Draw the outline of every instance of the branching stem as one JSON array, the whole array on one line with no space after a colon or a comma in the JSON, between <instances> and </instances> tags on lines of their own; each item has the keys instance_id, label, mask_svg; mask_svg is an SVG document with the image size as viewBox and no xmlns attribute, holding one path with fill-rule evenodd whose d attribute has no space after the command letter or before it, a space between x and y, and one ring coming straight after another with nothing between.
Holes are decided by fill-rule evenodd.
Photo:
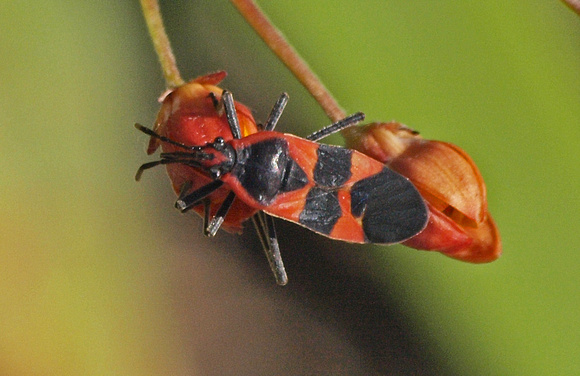
<instances>
[{"instance_id":1,"label":"branching stem","mask_svg":"<svg viewBox=\"0 0 580 376\"><path fill-rule=\"evenodd\" d=\"M562 0L568 7L574 11L580 16L580 0Z\"/></svg>"},{"instance_id":2,"label":"branching stem","mask_svg":"<svg viewBox=\"0 0 580 376\"><path fill-rule=\"evenodd\" d=\"M274 26L253 0L230 0L249 24L264 41L267 45L290 70L301 83L311 94L320 105L332 121L335 122L346 117L346 113L316 75L312 71L306 63L288 42L279 30Z\"/></svg>"}]
</instances>

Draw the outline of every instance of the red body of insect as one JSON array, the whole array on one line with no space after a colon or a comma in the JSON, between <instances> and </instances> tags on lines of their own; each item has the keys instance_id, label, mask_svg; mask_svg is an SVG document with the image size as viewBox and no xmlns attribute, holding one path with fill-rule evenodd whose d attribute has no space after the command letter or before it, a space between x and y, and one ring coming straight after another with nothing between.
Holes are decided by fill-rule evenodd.
<instances>
[{"instance_id":1,"label":"red body of insect","mask_svg":"<svg viewBox=\"0 0 580 376\"><path fill-rule=\"evenodd\" d=\"M202 145L213 141L217 137L221 137L227 141L232 139L232 133L224 112L217 109L216 104L221 98L222 89L216 86L226 77L226 72L222 71L199 77L169 92L163 99L162 106L155 123L154 130L158 134L188 145ZM211 182L211 178L192 167L181 164L168 164L166 168L175 192L179 194L185 182L192 182L190 191L193 191ZM227 231L237 233L242 232L242 223L258 211L239 200L235 200L222 226ZM236 101L235 106L239 119L242 136L257 132L258 129L249 109ZM230 191L226 185L209 195L211 217L213 216ZM161 144L163 152L169 153L183 150L169 143L162 143L159 139L151 137L147 151L148 155L154 153ZM201 204L193 208L201 217L204 213L204 209Z\"/></svg>"}]
</instances>

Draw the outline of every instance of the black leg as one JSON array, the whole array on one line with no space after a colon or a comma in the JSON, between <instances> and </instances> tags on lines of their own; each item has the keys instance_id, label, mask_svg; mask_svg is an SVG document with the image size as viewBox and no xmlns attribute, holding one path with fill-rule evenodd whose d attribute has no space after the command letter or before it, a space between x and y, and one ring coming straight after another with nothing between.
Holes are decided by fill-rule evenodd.
<instances>
[{"instance_id":1,"label":"black leg","mask_svg":"<svg viewBox=\"0 0 580 376\"><path fill-rule=\"evenodd\" d=\"M205 230L209 222L210 208L210 201L207 197L201 200L204 206L203 229L204 235L206 235ZM178 197L177 201L183 201L184 198L187 197L188 193L192 186L193 182L189 180L182 184ZM193 204L191 207L193 208L197 204ZM177 203L175 204L176 208L178 208Z\"/></svg>"},{"instance_id":2,"label":"black leg","mask_svg":"<svg viewBox=\"0 0 580 376\"><path fill-rule=\"evenodd\" d=\"M207 198L203 200L204 209L203 226L203 231L204 235L209 237L209 234L207 230L209 226L210 211L211 205L211 201Z\"/></svg>"},{"instance_id":3,"label":"black leg","mask_svg":"<svg viewBox=\"0 0 580 376\"><path fill-rule=\"evenodd\" d=\"M190 189L193 184L194 183L190 180L186 180L181 186L179 189L179 196L177 196L177 199L180 200L187 196L187 191L188 193Z\"/></svg>"},{"instance_id":4,"label":"black leg","mask_svg":"<svg viewBox=\"0 0 580 376\"><path fill-rule=\"evenodd\" d=\"M209 96L216 111L216 112L221 113L222 109L220 107L220 103L215 93L211 92L210 91Z\"/></svg>"},{"instance_id":5,"label":"black leg","mask_svg":"<svg viewBox=\"0 0 580 376\"><path fill-rule=\"evenodd\" d=\"M321 129L317 131L306 137L306 139L313 141L318 141L325 137L326 137L341 130L354 125L363 120L364 120L365 116L363 112L358 112Z\"/></svg>"},{"instance_id":6,"label":"black leg","mask_svg":"<svg viewBox=\"0 0 580 376\"><path fill-rule=\"evenodd\" d=\"M219 180L215 180L210 183L204 186L189 194L185 195L185 197L181 197L181 193L174 206L182 212L185 212L190 209L219 188L223 185L223 182Z\"/></svg>"},{"instance_id":7,"label":"black leg","mask_svg":"<svg viewBox=\"0 0 580 376\"><path fill-rule=\"evenodd\" d=\"M235 198L235 194L230 191L230 192L218 210L216 214L212 219L206 229L207 236L213 237L217 232L223 223L228 212L232 205Z\"/></svg>"},{"instance_id":8,"label":"black leg","mask_svg":"<svg viewBox=\"0 0 580 376\"><path fill-rule=\"evenodd\" d=\"M287 284L288 279L281 256L273 219L272 217L261 211L252 217L252 220L261 243L271 269L274 274L277 284L282 286Z\"/></svg>"},{"instance_id":9,"label":"black leg","mask_svg":"<svg viewBox=\"0 0 580 376\"><path fill-rule=\"evenodd\" d=\"M287 284L288 278L286 273L281 255L276 233L274 221L272 217L262 212L266 222L268 231L268 238L270 246L269 251L266 255L270 264L275 277L277 283L282 286Z\"/></svg>"},{"instance_id":10,"label":"black leg","mask_svg":"<svg viewBox=\"0 0 580 376\"><path fill-rule=\"evenodd\" d=\"M281 95L273 107L267 120L265 125L263 126L263 130L268 131L272 131L275 127L287 103L288 103L289 97L287 93L282 93Z\"/></svg>"},{"instance_id":11,"label":"black leg","mask_svg":"<svg viewBox=\"0 0 580 376\"><path fill-rule=\"evenodd\" d=\"M264 227L260 221L259 214L261 213L257 213L251 217L253 225L258 236L263 248L266 253L269 247Z\"/></svg>"}]
</instances>

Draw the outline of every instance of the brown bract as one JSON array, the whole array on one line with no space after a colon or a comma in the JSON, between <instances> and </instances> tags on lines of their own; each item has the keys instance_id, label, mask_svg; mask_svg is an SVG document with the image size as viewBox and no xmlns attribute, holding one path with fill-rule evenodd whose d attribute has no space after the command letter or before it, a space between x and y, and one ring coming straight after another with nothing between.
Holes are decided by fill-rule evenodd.
<instances>
[{"instance_id":1,"label":"brown bract","mask_svg":"<svg viewBox=\"0 0 580 376\"><path fill-rule=\"evenodd\" d=\"M425 200L430 211L429 222L425 230L402 244L418 249L438 251L450 257L464 261L476 263L483 263L496 260L501 254L501 243L498 230L488 210L485 183L473 160L459 147L445 142L425 140L416 132L399 123L374 123L358 127L352 127L343 131L348 147L362 152L384 163L413 182Z\"/></svg>"}]
</instances>

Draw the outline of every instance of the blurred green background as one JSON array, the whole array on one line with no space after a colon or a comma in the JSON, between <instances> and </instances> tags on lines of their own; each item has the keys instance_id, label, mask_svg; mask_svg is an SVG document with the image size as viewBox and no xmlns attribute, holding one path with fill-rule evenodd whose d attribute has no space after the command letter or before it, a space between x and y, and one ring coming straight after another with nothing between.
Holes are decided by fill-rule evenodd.
<instances>
[{"instance_id":1,"label":"blurred green background","mask_svg":"<svg viewBox=\"0 0 580 376\"><path fill-rule=\"evenodd\" d=\"M429 137L459 144L473 157L486 179L490 209L500 228L505 255L489 265L469 265L435 254L398 247L362 247L328 241L291 225L280 223L280 238L291 284L279 289L274 283L251 230L242 237L221 233L214 240L202 238L199 218L179 215L172 207L174 196L162 169L148 172L138 185L133 179L137 166L152 159L144 154L147 138L132 127L134 121L152 125L164 84L137 1L109 2L1 2L0 7L0 210L0 375L184 375L285 374L580 375L580 243L579 239L580 19L557 0L461 2L447 1L259 1L266 11L349 112L365 111L368 120L399 120ZM230 74L222 86L230 89L263 120L279 93L287 90L292 98L278 129L303 136L329 123L322 111L261 42L226 0L162 2L168 32L184 79L225 68Z\"/></svg>"}]
</instances>

